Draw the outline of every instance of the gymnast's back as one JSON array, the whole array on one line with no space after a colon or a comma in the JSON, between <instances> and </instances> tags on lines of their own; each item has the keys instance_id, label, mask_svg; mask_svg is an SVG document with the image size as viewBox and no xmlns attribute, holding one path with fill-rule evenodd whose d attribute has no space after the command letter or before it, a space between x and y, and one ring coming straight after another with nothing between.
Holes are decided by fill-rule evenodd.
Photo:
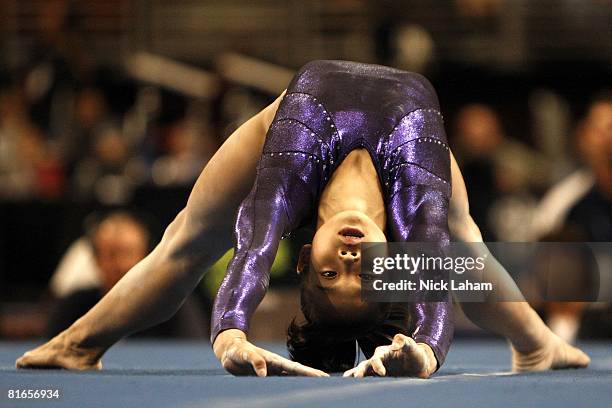
<instances>
[{"instance_id":1,"label":"gymnast's back","mask_svg":"<svg viewBox=\"0 0 612 408\"><path fill-rule=\"evenodd\" d=\"M300 118L305 114L312 116L332 116L329 125L334 124L343 137L348 137L354 140L362 138L374 144L377 138L383 137L391 131L399 119L412 112L421 109L430 109L439 110L437 97L431 83L420 74L404 71L384 66L347 61L327 60L317 60L308 63L301 68L288 86L286 99L302 96L310 106L306 111L296 112Z\"/></svg>"},{"instance_id":2,"label":"gymnast's back","mask_svg":"<svg viewBox=\"0 0 612 408\"><path fill-rule=\"evenodd\" d=\"M332 111L349 110L372 112L378 117L390 114L402 115L414 110L425 107L437 108L438 104L433 87L425 77L417 73L409 72L385 66L348 61L332 60L315 60L304 65L294 77L288 88L288 93L300 92L317 96L326 103L327 107Z\"/></svg>"},{"instance_id":3,"label":"gymnast's back","mask_svg":"<svg viewBox=\"0 0 612 408\"><path fill-rule=\"evenodd\" d=\"M391 188L394 181L398 179L398 164L409 162L421 168L426 173L419 176L427 182L444 190L449 190L449 178L448 147L436 93L429 81L421 75L383 66L346 61L326 60L317 60L308 63L301 68L290 83L268 132L263 151L262 165L284 165L299 173L302 180L312 186L317 185L319 194L333 172L344 158L355 148L364 148L368 150L383 186ZM440 160L428 160L432 155L439 156ZM309 166L310 161L317 166Z\"/></svg>"}]
</instances>

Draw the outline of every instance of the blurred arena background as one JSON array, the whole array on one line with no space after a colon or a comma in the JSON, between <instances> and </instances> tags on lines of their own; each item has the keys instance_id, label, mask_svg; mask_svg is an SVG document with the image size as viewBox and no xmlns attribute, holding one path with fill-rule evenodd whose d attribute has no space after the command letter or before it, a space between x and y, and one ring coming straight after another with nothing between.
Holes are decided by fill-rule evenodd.
<instances>
[{"instance_id":1,"label":"blurred arena background","mask_svg":"<svg viewBox=\"0 0 612 408\"><path fill-rule=\"evenodd\" d=\"M385 64L426 74L438 90L449 138L464 171L474 215L488 241L612 241L612 42L612 0L377 0L222 0L103 0L0 0L0 339L22 339L53 335L87 310L160 237L164 227L183 206L200 169L235 128L275 98L302 64L312 59L343 59ZM273 271L271 289L252 324L254 340L283 340L287 322L298 312L294 270L296 250L309 236L305 233L284 241ZM609 304L535 304L559 334L567 338L612 338L612 315ZM207 338L211 302L229 256L216 265L174 319L144 335ZM482 335L458 316L458 336Z\"/></svg>"}]
</instances>

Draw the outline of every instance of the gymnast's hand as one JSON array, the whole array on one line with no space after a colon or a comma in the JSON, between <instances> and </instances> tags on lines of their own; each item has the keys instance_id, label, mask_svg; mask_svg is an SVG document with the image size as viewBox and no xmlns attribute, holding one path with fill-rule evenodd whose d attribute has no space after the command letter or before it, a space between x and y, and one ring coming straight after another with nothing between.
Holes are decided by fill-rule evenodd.
<instances>
[{"instance_id":1,"label":"gymnast's hand","mask_svg":"<svg viewBox=\"0 0 612 408\"><path fill-rule=\"evenodd\" d=\"M235 329L229 329L220 333L215 340L213 347L215 354L219 359L224 368L233 375L256 375L262 377L268 376L283 375L325 377L330 375L324 372L287 359L281 356L258 347L247 341L246 336L242 331Z\"/></svg>"},{"instance_id":2,"label":"gymnast's hand","mask_svg":"<svg viewBox=\"0 0 612 408\"><path fill-rule=\"evenodd\" d=\"M428 378L436 369L437 365L437 361L432 350L427 344L421 343L417 343L411 338L401 334L396 334L391 345L377 347L373 356L369 359L362 362L355 367L345 372L343 376L345 377L384 376Z\"/></svg>"}]
</instances>

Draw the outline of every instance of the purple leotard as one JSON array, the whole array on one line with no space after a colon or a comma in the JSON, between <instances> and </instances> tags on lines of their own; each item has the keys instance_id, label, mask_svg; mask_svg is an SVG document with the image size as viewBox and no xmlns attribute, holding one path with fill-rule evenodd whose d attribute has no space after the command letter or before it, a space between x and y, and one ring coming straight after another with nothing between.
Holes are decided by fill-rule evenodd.
<instances>
[{"instance_id":1,"label":"purple leotard","mask_svg":"<svg viewBox=\"0 0 612 408\"><path fill-rule=\"evenodd\" d=\"M213 341L221 330L233 328L247 332L251 316L263 298L269 284L269 272L281 238L316 217L319 197L331 175L344 158L355 148L365 148L369 152L381 182L388 220L386 235L389 241L437 242L444 246L449 240L447 213L451 190L450 179L450 157L436 94L432 86L423 76L382 66L342 61L313 61L302 68L291 82L268 131L253 188L240 206L235 227L236 243L235 252L214 304L211 337ZM452 339L451 303L445 302L410 303L411 334L415 341L428 344L433 350L441 366Z\"/></svg>"}]
</instances>

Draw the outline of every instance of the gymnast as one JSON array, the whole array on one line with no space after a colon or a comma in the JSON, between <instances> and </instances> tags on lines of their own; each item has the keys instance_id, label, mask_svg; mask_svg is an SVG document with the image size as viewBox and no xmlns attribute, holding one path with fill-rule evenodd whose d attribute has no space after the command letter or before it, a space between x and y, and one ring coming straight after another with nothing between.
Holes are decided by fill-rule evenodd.
<instances>
[{"instance_id":1,"label":"gymnast","mask_svg":"<svg viewBox=\"0 0 612 408\"><path fill-rule=\"evenodd\" d=\"M365 302L361 301L360 242L398 241L425 242L443 246L454 240L462 242L483 242L479 230L469 214L467 195L461 173L448 147L435 91L423 76L386 67L343 61L314 61L304 66L279 98L236 130L203 169L183 210L167 228L159 245L143 260L131 269L99 303L62 333L16 360L18 368L57 367L80 370L101 368L101 357L117 340L170 318L198 283L204 271L234 244L235 252L214 303L211 340L215 354L225 369L235 375L293 375L326 376L328 372L344 371L345 376L360 377L368 375L430 377L443 362L453 334L450 296L442 301L399 304ZM509 340L512 350L512 367L516 372L587 366L590 358L552 333L526 301L502 302L487 297L478 303L460 303L464 312L474 323ZM312 243L303 247L298 260L303 318L289 327L287 344L293 361L253 345L247 338L249 320L268 288L269 270L282 237L307 224L316 227ZM498 265L493 272L502 290L517 291L504 269ZM356 340L368 359L354 367Z\"/></svg>"}]
</instances>

